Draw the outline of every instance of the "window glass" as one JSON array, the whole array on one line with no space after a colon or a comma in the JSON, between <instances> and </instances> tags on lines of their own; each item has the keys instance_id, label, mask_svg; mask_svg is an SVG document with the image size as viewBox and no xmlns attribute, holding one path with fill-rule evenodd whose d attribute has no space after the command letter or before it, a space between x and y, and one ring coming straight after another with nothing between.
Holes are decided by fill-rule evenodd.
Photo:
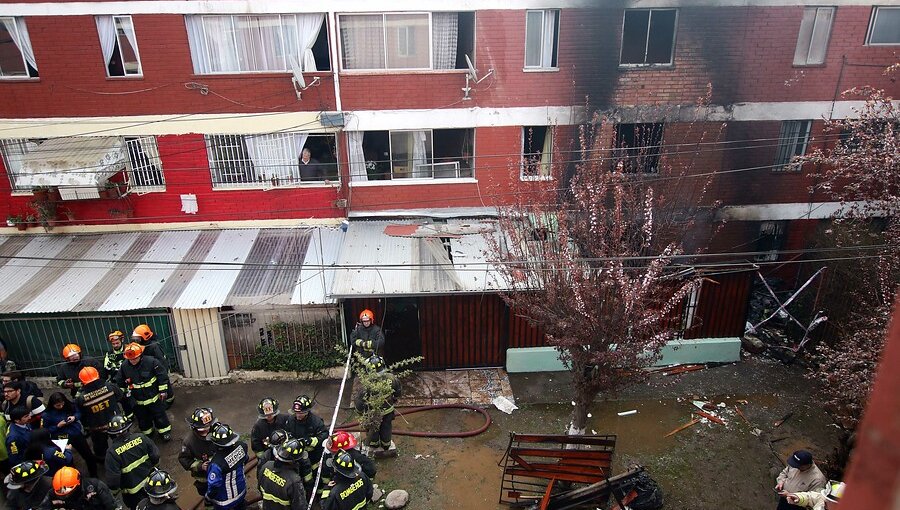
<instances>
[{"instance_id":1,"label":"window glass","mask_svg":"<svg viewBox=\"0 0 900 510\"><path fill-rule=\"evenodd\" d=\"M0 17L0 78L31 77L39 77L34 59L33 52L26 55L24 51L31 51L31 45L24 18ZM24 44L25 50L21 49Z\"/></svg>"},{"instance_id":2,"label":"window glass","mask_svg":"<svg viewBox=\"0 0 900 510\"><path fill-rule=\"evenodd\" d=\"M873 15L873 19L869 37L869 44L900 44L900 7L876 7Z\"/></svg>"},{"instance_id":3,"label":"window glass","mask_svg":"<svg viewBox=\"0 0 900 510\"><path fill-rule=\"evenodd\" d=\"M386 67L390 69L423 69L431 67L430 55L429 14L425 14L390 14L385 16Z\"/></svg>"},{"instance_id":4,"label":"window glass","mask_svg":"<svg viewBox=\"0 0 900 510\"><path fill-rule=\"evenodd\" d=\"M677 13L676 9L639 9L625 11L623 27L622 43L620 63L624 65L638 65L669 64L673 63L674 43L676 27Z\"/></svg>"}]
</instances>

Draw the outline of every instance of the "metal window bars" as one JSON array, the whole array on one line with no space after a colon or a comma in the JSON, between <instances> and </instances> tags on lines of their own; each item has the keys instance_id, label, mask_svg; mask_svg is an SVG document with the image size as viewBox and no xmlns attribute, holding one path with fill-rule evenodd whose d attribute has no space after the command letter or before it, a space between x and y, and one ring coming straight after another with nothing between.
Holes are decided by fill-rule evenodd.
<instances>
[{"instance_id":1,"label":"metal window bars","mask_svg":"<svg viewBox=\"0 0 900 510\"><path fill-rule=\"evenodd\" d=\"M129 190L140 193L165 190L165 182L162 167L162 162L158 150L156 138L152 136L144 136L140 137L128 137L124 138L127 155L127 166L125 174L125 180Z\"/></svg>"}]
</instances>

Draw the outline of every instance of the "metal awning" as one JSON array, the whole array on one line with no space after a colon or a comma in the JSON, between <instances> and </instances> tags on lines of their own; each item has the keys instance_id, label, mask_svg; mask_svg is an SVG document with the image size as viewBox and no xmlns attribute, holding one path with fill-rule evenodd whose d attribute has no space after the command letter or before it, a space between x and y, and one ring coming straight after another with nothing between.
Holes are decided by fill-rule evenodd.
<instances>
[{"instance_id":1,"label":"metal awning","mask_svg":"<svg viewBox=\"0 0 900 510\"><path fill-rule=\"evenodd\" d=\"M25 236L0 236L0 313L41 313L133 310L147 308L215 308L223 306L258 306L332 303L327 292L330 276L324 266L334 265L342 231L324 226L289 229L209 230Z\"/></svg>"},{"instance_id":2,"label":"metal awning","mask_svg":"<svg viewBox=\"0 0 900 510\"><path fill-rule=\"evenodd\" d=\"M494 232L494 223L484 220L453 219L438 225L430 225L423 221L355 221L350 224L340 251L331 292L333 298L368 296L497 292L505 289L497 270L488 260L490 248L483 232Z\"/></svg>"},{"instance_id":3,"label":"metal awning","mask_svg":"<svg viewBox=\"0 0 900 510\"><path fill-rule=\"evenodd\" d=\"M96 187L118 172L125 168L126 160L125 145L120 137L66 137L49 139L33 147L25 154L21 170L16 179L16 187L23 188L47 186L68 187Z\"/></svg>"}]
</instances>

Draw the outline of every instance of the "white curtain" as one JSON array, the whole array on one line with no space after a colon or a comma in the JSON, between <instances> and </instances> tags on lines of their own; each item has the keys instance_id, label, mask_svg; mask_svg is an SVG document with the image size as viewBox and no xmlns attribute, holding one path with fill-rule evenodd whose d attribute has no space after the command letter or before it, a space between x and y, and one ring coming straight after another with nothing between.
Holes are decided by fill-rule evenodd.
<instances>
[{"instance_id":1,"label":"white curtain","mask_svg":"<svg viewBox=\"0 0 900 510\"><path fill-rule=\"evenodd\" d=\"M185 16L185 20L189 41L189 45L195 74L207 73L210 71L209 60L209 53L207 49L204 34L203 18L199 16Z\"/></svg>"},{"instance_id":2,"label":"white curtain","mask_svg":"<svg viewBox=\"0 0 900 510\"><path fill-rule=\"evenodd\" d=\"M554 44L554 37L558 11L552 10L544 11L544 21L542 55L542 67L552 67L552 60Z\"/></svg>"},{"instance_id":3,"label":"white curtain","mask_svg":"<svg viewBox=\"0 0 900 510\"><path fill-rule=\"evenodd\" d=\"M546 132L542 149L539 172L539 176L546 177L550 175L551 171L551 165L553 146L552 126L548 126Z\"/></svg>"},{"instance_id":4,"label":"white curtain","mask_svg":"<svg viewBox=\"0 0 900 510\"><path fill-rule=\"evenodd\" d=\"M348 148L350 171L350 177L351 181L368 181L368 173L367 175L365 156L363 148L364 131L347 131Z\"/></svg>"},{"instance_id":5,"label":"white curtain","mask_svg":"<svg viewBox=\"0 0 900 510\"><path fill-rule=\"evenodd\" d=\"M95 19L101 46L102 55L107 66L109 65L115 48L117 35L113 16L97 16Z\"/></svg>"},{"instance_id":6,"label":"white curtain","mask_svg":"<svg viewBox=\"0 0 900 510\"><path fill-rule=\"evenodd\" d=\"M343 68L348 69L381 69L385 67L384 29L383 16L379 15L341 15L340 20L343 56Z\"/></svg>"},{"instance_id":7,"label":"white curtain","mask_svg":"<svg viewBox=\"0 0 900 510\"><path fill-rule=\"evenodd\" d=\"M458 35L458 13L454 12L434 12L432 16L433 62L434 69L454 69L456 64Z\"/></svg>"},{"instance_id":8,"label":"white curtain","mask_svg":"<svg viewBox=\"0 0 900 510\"><path fill-rule=\"evenodd\" d=\"M253 163L257 175L266 180L277 179L292 182L300 180L298 162L302 150L308 138L308 133L285 133L281 134L244 135L244 140L248 155Z\"/></svg>"},{"instance_id":9,"label":"white curtain","mask_svg":"<svg viewBox=\"0 0 900 510\"><path fill-rule=\"evenodd\" d=\"M123 25L123 30L127 39L139 62L139 53L135 35L132 22L130 17L126 18L121 18ZM124 63L124 54L123 56L123 65Z\"/></svg>"},{"instance_id":10,"label":"white curtain","mask_svg":"<svg viewBox=\"0 0 900 510\"><path fill-rule=\"evenodd\" d=\"M410 133L413 142L412 153L412 178L427 178L432 177L432 169L428 164L428 156L426 150L426 131L415 131Z\"/></svg>"},{"instance_id":11,"label":"white curtain","mask_svg":"<svg viewBox=\"0 0 900 510\"><path fill-rule=\"evenodd\" d=\"M205 40L208 59L205 72L221 72L238 71L240 68L238 63L235 36L231 16L205 16L201 18Z\"/></svg>"},{"instance_id":12,"label":"white curtain","mask_svg":"<svg viewBox=\"0 0 900 510\"><path fill-rule=\"evenodd\" d=\"M19 17L17 18L0 18L0 22L2 22L6 31L12 36L15 45L23 55L27 63L36 70L38 69L26 24L24 18Z\"/></svg>"},{"instance_id":13,"label":"white curtain","mask_svg":"<svg viewBox=\"0 0 900 510\"><path fill-rule=\"evenodd\" d=\"M302 56L302 60L298 58L297 60L302 62L302 71L317 71L317 65L313 54L312 49L317 39L324 20L324 14L296 14L296 24L298 36L298 46ZM291 47L289 51L293 52L295 48Z\"/></svg>"}]
</instances>

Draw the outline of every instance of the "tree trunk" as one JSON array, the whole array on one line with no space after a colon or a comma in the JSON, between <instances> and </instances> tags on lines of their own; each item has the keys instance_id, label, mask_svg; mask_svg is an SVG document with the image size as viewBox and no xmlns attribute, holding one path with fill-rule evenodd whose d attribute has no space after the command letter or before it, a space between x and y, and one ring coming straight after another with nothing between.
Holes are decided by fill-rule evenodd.
<instances>
[{"instance_id":1,"label":"tree trunk","mask_svg":"<svg viewBox=\"0 0 900 510\"><path fill-rule=\"evenodd\" d=\"M575 403L573 408L572 415L567 434L570 435L581 435L585 434L589 410L596 394L595 392L582 388L576 388Z\"/></svg>"}]
</instances>

